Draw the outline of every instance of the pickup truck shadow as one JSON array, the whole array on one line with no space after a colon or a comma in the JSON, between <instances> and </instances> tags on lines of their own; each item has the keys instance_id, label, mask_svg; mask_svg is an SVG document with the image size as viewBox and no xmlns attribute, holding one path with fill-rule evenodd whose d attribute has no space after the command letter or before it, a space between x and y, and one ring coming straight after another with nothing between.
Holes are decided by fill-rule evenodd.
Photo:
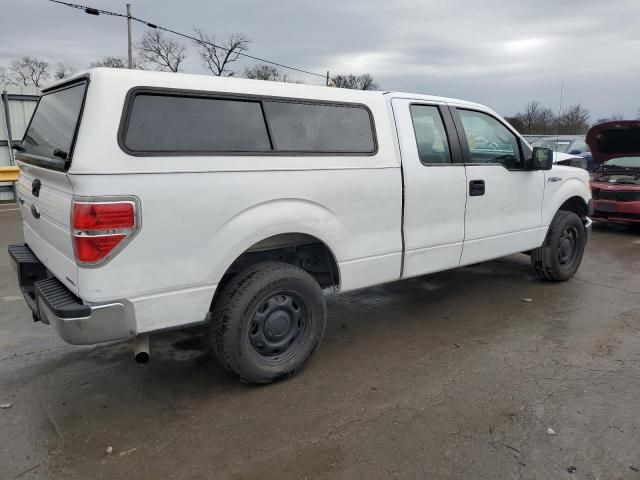
<instances>
[{"instance_id":1,"label":"pickup truck shadow","mask_svg":"<svg viewBox=\"0 0 640 480\"><path fill-rule=\"evenodd\" d=\"M383 342L391 338L402 339L412 334L417 326L424 332L430 332L434 335L446 335L448 329L457 329L475 326L484 331L491 326L483 317L502 318L501 305L521 306L521 298L534 295L529 290L542 289L552 293L551 286L535 279L528 267L528 256L516 255L507 258L342 294L327 293L328 321L325 339L311 362L314 369L322 369L327 352L342 357L348 356L349 349L340 351L342 345L365 345ZM88 365L94 372L97 381L108 383L114 368L138 378L142 377L154 387L198 395L223 388L235 391L247 387L219 366L207 348L207 328L195 328L187 330L162 332L151 337L151 359L148 365L138 365L134 363L130 342L122 342L92 347L70 347L63 350L43 368L52 373L72 365ZM110 395L119 395L116 389Z\"/></svg>"}]
</instances>

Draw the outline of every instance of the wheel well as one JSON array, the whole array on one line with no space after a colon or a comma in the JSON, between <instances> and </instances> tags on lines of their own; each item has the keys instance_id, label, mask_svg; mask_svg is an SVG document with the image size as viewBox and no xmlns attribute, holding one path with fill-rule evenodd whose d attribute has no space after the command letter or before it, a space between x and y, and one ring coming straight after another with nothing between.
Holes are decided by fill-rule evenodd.
<instances>
[{"instance_id":1,"label":"wheel well","mask_svg":"<svg viewBox=\"0 0 640 480\"><path fill-rule=\"evenodd\" d=\"M333 253L322 241L311 235L298 233L288 233L273 236L256 243L237 258L224 274L216 290L216 296L233 275L253 264L264 261L278 261L288 263L299 267L306 271L313 276L322 288L336 287L340 286L339 270L337 262Z\"/></svg>"},{"instance_id":2,"label":"wheel well","mask_svg":"<svg viewBox=\"0 0 640 480\"><path fill-rule=\"evenodd\" d=\"M575 196L568 199L560 206L559 210L570 211L576 213L579 217L584 219L588 214L588 207L584 199L578 196Z\"/></svg>"}]
</instances>

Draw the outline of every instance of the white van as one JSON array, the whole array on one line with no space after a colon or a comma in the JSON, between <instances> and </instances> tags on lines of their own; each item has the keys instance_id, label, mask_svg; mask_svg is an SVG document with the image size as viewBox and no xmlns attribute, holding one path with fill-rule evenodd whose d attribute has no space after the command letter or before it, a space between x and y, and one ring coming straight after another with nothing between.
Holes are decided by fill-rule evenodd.
<instances>
[{"instance_id":1,"label":"white van","mask_svg":"<svg viewBox=\"0 0 640 480\"><path fill-rule=\"evenodd\" d=\"M208 323L212 349L224 366L249 382L264 383L290 375L299 369L320 343L326 323L325 288L347 291L480 262L519 252L529 253L536 273L545 280L568 280L579 267L589 231L591 201L588 173L578 168L552 165L551 151L531 148L497 113L481 105L459 100L405 93L371 92L241 79L117 69L94 69L45 90L15 157L20 167L19 202L24 222L25 244L9 246L23 293L36 319L53 326L67 342L81 345L134 337L141 361L147 359L147 334L161 330Z\"/></svg>"}]
</instances>

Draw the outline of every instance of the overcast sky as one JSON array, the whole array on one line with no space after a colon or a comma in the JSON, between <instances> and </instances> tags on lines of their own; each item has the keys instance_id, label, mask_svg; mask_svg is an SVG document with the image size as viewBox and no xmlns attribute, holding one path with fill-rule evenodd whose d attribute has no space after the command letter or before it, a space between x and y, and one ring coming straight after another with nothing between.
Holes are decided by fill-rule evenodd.
<instances>
[{"instance_id":1,"label":"overcast sky","mask_svg":"<svg viewBox=\"0 0 640 480\"><path fill-rule=\"evenodd\" d=\"M321 73L371 73L381 88L456 97L487 104L506 116L521 110L528 101L535 99L558 111L561 84L564 80L564 105L580 103L591 111L592 120L618 113L634 119L640 106L640 0L313 0L179 0L131 0L133 15L187 33L195 26L221 37L240 31L252 39L251 54ZM2 22L0 26L0 65L8 66L11 60L23 55L38 56L52 63L63 62L81 68L106 55L126 56L126 25L124 19L104 16L97 17L43 0L2 0ZM109 10L124 11L126 1L86 0L81 3ZM204 73L194 48L190 45L184 71L191 73ZM319 79L292 73L293 77L311 83L318 83ZM134 23L134 39L142 36L145 27Z\"/></svg>"}]
</instances>

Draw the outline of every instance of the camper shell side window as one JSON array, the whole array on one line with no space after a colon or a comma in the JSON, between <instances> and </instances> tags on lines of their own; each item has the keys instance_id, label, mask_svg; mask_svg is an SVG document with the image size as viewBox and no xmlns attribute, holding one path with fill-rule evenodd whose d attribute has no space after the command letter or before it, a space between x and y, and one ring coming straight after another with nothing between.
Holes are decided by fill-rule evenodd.
<instances>
[{"instance_id":1,"label":"camper shell side window","mask_svg":"<svg viewBox=\"0 0 640 480\"><path fill-rule=\"evenodd\" d=\"M119 146L127 153L134 156L185 156L274 155L319 156L342 155L346 156L373 155L377 152L377 142L373 117L369 109L363 104L318 101L313 100L203 92L150 88L135 88L128 93L122 117L118 137Z\"/></svg>"}]
</instances>

